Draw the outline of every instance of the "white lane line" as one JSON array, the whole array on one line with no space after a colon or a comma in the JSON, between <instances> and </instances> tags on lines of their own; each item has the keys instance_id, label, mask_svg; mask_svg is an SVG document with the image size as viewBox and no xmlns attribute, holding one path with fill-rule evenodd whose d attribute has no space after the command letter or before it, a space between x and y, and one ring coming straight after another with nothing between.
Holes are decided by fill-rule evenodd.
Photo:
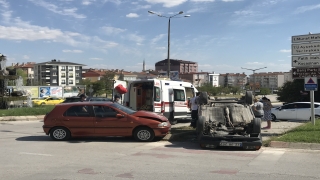
<instances>
[{"instance_id":1,"label":"white lane line","mask_svg":"<svg viewBox=\"0 0 320 180\"><path fill-rule=\"evenodd\" d=\"M50 154L45 154L35 153L21 152L19 154L31 155L44 156L54 156Z\"/></svg>"}]
</instances>

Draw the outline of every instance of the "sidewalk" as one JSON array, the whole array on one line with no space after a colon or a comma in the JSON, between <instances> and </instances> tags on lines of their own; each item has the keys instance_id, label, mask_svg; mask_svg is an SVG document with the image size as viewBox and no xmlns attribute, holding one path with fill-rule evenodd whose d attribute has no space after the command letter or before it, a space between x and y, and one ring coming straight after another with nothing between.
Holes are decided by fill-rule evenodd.
<instances>
[{"instance_id":1,"label":"sidewalk","mask_svg":"<svg viewBox=\"0 0 320 180\"><path fill-rule=\"evenodd\" d=\"M32 121L39 120L43 120L43 119L45 115L38 115L36 116L8 116L0 117L0 121Z\"/></svg>"}]
</instances>

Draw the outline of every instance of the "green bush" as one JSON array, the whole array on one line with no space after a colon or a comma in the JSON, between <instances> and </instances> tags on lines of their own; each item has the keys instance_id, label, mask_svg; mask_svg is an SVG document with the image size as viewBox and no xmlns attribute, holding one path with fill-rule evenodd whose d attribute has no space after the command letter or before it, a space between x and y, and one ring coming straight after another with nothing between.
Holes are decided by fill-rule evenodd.
<instances>
[{"instance_id":1,"label":"green bush","mask_svg":"<svg viewBox=\"0 0 320 180\"><path fill-rule=\"evenodd\" d=\"M22 116L39 115L45 115L45 114L50 112L55 106L47 105L45 106L27 107L18 108L4 109L0 109L0 117L9 116Z\"/></svg>"}]
</instances>

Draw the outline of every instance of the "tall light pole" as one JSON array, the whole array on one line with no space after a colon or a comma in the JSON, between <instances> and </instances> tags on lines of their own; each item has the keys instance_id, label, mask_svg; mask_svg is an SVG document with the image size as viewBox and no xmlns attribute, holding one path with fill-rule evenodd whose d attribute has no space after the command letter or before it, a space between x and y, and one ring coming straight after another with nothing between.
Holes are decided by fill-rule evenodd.
<instances>
[{"instance_id":1,"label":"tall light pole","mask_svg":"<svg viewBox=\"0 0 320 180\"><path fill-rule=\"evenodd\" d=\"M255 97L255 88L256 84L255 79L255 71L258 70L264 69L268 67L266 67L255 69L251 69L240 67L243 69L249 70L253 71L253 94Z\"/></svg>"},{"instance_id":2,"label":"tall light pole","mask_svg":"<svg viewBox=\"0 0 320 180\"><path fill-rule=\"evenodd\" d=\"M148 13L157 15L157 16L161 17L168 18L168 40L167 55L167 61L168 63L167 74L170 79L170 26L171 18L180 18L176 16L183 14L185 12L181 11L178 13L174 15L170 16L166 16L156 13L152 11L148 11ZM185 15L182 17L190 17L190 15Z\"/></svg>"}]
</instances>

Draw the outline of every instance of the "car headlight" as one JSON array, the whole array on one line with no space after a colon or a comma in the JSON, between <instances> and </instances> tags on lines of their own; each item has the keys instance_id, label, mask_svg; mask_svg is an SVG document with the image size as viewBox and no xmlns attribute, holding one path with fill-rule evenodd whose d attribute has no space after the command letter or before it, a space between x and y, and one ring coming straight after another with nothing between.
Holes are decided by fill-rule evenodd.
<instances>
[{"instance_id":1,"label":"car headlight","mask_svg":"<svg viewBox=\"0 0 320 180\"><path fill-rule=\"evenodd\" d=\"M164 127L168 126L168 123L167 122L163 122L159 124L158 123L158 127Z\"/></svg>"}]
</instances>

